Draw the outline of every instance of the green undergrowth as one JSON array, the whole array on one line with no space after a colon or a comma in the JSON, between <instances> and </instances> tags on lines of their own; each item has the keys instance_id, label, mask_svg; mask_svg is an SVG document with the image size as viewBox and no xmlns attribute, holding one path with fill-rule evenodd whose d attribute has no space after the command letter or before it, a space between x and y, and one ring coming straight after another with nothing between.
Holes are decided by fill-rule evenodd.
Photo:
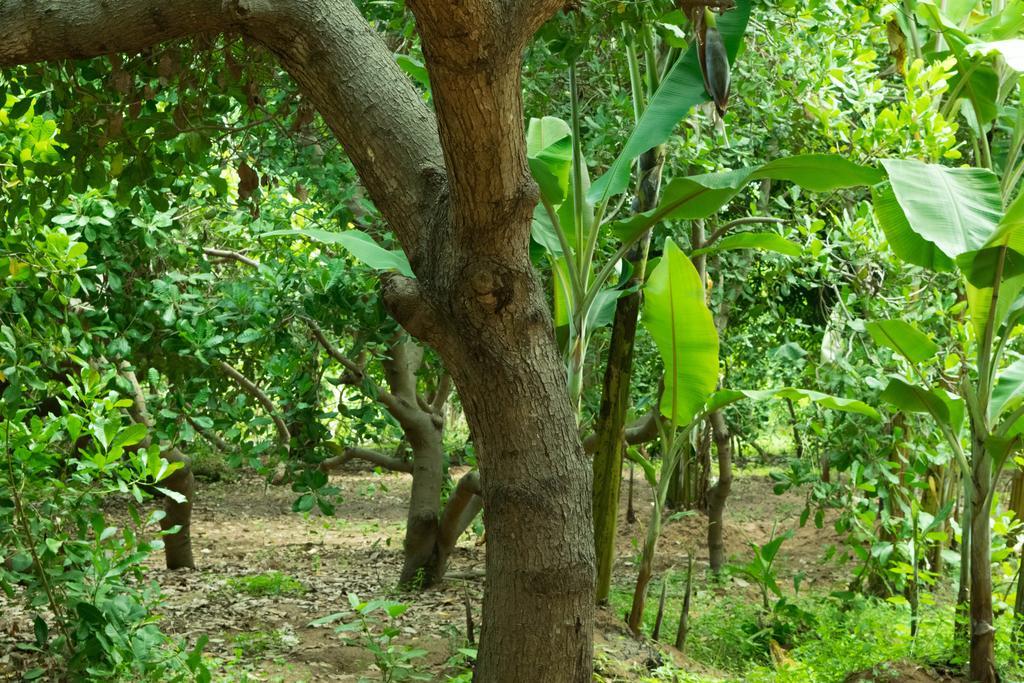
<instances>
[{"instance_id":1,"label":"green undergrowth","mask_svg":"<svg viewBox=\"0 0 1024 683\"><path fill-rule=\"evenodd\" d=\"M808 594L794 601L803 615L798 619L765 618L756 602L736 593L736 589L728 584L717 590L695 585L685 656L709 669L722 672L723 678L695 676L668 664L653 669L640 681L721 681L751 683L839 683L848 673L865 670L886 662L911 661L946 669L958 665L953 653L953 610L950 604L922 607L918 635L910 637L910 609L905 605L859 596L847 601L820 594ZM1024 663L1009 641L1010 615L1004 614L998 621L997 657L1004 681L1024 681ZM661 641L671 644L676 633L683 589L680 577L670 577ZM629 608L632 586L617 586L612 593L609 606L622 616ZM644 634L650 634L656 615L660 584L654 584L645 613Z\"/></svg>"},{"instance_id":2,"label":"green undergrowth","mask_svg":"<svg viewBox=\"0 0 1024 683\"><path fill-rule=\"evenodd\" d=\"M299 580L277 571L229 579L228 586L235 591L254 596L294 596L301 595L306 592L306 588Z\"/></svg>"}]
</instances>

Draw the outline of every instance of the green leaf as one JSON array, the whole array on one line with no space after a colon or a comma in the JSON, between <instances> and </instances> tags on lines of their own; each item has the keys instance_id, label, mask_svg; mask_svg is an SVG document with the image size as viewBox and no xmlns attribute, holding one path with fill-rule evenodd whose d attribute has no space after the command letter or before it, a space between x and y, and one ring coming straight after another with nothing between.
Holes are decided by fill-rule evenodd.
<instances>
[{"instance_id":1,"label":"green leaf","mask_svg":"<svg viewBox=\"0 0 1024 683\"><path fill-rule=\"evenodd\" d=\"M181 494L168 488L156 486L155 489L166 497L179 504L187 502L187 497Z\"/></svg>"},{"instance_id":2,"label":"green leaf","mask_svg":"<svg viewBox=\"0 0 1024 683\"><path fill-rule=\"evenodd\" d=\"M625 191L629 181L632 161L648 150L664 142L670 137L679 121L695 106L710 100L705 88L698 60L697 47L695 42L682 58L676 62L652 98L622 150L605 174L595 181L588 193L589 199L596 203ZM717 26L725 43L730 62L734 62L745 32L753 0L737 0L735 8L717 19Z\"/></svg>"},{"instance_id":3,"label":"green leaf","mask_svg":"<svg viewBox=\"0 0 1024 683\"><path fill-rule=\"evenodd\" d=\"M34 615L33 620L33 627L36 647L45 648L47 644L49 636L49 628L45 620L40 615Z\"/></svg>"},{"instance_id":4,"label":"green leaf","mask_svg":"<svg viewBox=\"0 0 1024 683\"><path fill-rule=\"evenodd\" d=\"M635 239L660 221L668 219L698 219L705 218L715 213L738 193L739 189L750 179L754 169L742 169L690 176L674 179L664 188L658 206L651 210L611 224L610 229L625 243Z\"/></svg>"},{"instance_id":5,"label":"green leaf","mask_svg":"<svg viewBox=\"0 0 1024 683\"><path fill-rule=\"evenodd\" d=\"M900 320L881 320L866 323L865 327L875 342L896 351L913 364L923 363L933 358L938 351L938 345L927 336L908 323Z\"/></svg>"},{"instance_id":6,"label":"green leaf","mask_svg":"<svg viewBox=\"0 0 1024 683\"><path fill-rule=\"evenodd\" d=\"M768 390L749 390L723 389L716 392L709 398L704 408L704 413L709 413L746 398L757 401L787 398L794 401L808 400L828 409L859 414L876 419L880 419L878 412L874 408L859 400L839 397L811 390L792 387L782 387Z\"/></svg>"},{"instance_id":7,"label":"green leaf","mask_svg":"<svg viewBox=\"0 0 1024 683\"><path fill-rule=\"evenodd\" d=\"M978 288L968 282L966 287L968 306L971 321L978 339L983 339L988 321L992 301L993 287ZM1024 275L1019 275L1003 281L997 306L997 310L993 320L998 331L1014 309L1020 294L1024 287Z\"/></svg>"},{"instance_id":8,"label":"green leaf","mask_svg":"<svg viewBox=\"0 0 1024 683\"><path fill-rule=\"evenodd\" d=\"M1018 38L997 41L972 43L965 46L968 54L978 54L982 55L997 54L1002 56L1008 66L1018 73L1024 73L1024 39Z\"/></svg>"},{"instance_id":9,"label":"green leaf","mask_svg":"<svg viewBox=\"0 0 1024 683\"><path fill-rule=\"evenodd\" d=\"M529 123L527 133L527 153L530 169L543 195L554 207L560 204L568 197L570 174L572 163L572 140L570 128L566 122L556 117L545 117L540 119L532 118Z\"/></svg>"},{"instance_id":10,"label":"green leaf","mask_svg":"<svg viewBox=\"0 0 1024 683\"><path fill-rule=\"evenodd\" d=\"M792 387L784 387L767 392L745 391L746 395L751 398L768 393L771 397L788 399L796 401L808 400L828 409L859 414L876 419L881 418L874 408L859 400L840 397L812 390Z\"/></svg>"},{"instance_id":11,"label":"green leaf","mask_svg":"<svg viewBox=\"0 0 1024 683\"><path fill-rule=\"evenodd\" d=\"M236 343L243 344L247 344L262 338L264 333L251 327L245 330L235 339Z\"/></svg>"},{"instance_id":12,"label":"green leaf","mask_svg":"<svg viewBox=\"0 0 1024 683\"><path fill-rule=\"evenodd\" d=\"M876 169L857 165L838 155L815 154L784 157L760 166L690 176L674 179L665 187L657 208L611 224L610 229L624 242L630 241L663 220L676 219L702 219L714 214L733 198L745 184L754 180L767 178L792 181L815 191L827 191L879 182L883 175Z\"/></svg>"},{"instance_id":13,"label":"green leaf","mask_svg":"<svg viewBox=\"0 0 1024 683\"><path fill-rule=\"evenodd\" d=\"M789 181L813 192L827 192L844 188L874 185L883 180L884 176L880 169L857 164L840 155L824 154L808 154L785 157L766 163L754 173L752 180L766 178Z\"/></svg>"},{"instance_id":14,"label":"green leaf","mask_svg":"<svg viewBox=\"0 0 1024 683\"><path fill-rule=\"evenodd\" d=\"M133 424L119 431L109 446L111 451L117 448L122 448L140 443L146 437L148 430L146 425L139 423L133 423Z\"/></svg>"},{"instance_id":15,"label":"green leaf","mask_svg":"<svg viewBox=\"0 0 1024 683\"><path fill-rule=\"evenodd\" d=\"M32 97L30 96L21 99L11 106L8 112L8 118L12 121L22 118L25 115L32 104Z\"/></svg>"},{"instance_id":16,"label":"green leaf","mask_svg":"<svg viewBox=\"0 0 1024 683\"><path fill-rule=\"evenodd\" d=\"M962 400L958 403L946 395L941 395L938 390L930 390L926 388L910 384L899 378L892 377L881 395L882 399L902 411L910 413L923 413L929 415L942 425L949 427L957 434L963 415ZM951 408L959 407L959 420L956 410L951 413Z\"/></svg>"},{"instance_id":17,"label":"green leaf","mask_svg":"<svg viewBox=\"0 0 1024 683\"><path fill-rule=\"evenodd\" d=\"M1024 273L1024 193L1020 193L1015 200L1001 217L993 234L980 249L962 254L957 259L957 263L967 280L973 285L980 288L991 288L994 284L998 261L1004 246L1007 251L1003 257L1002 276L1004 280Z\"/></svg>"},{"instance_id":18,"label":"green leaf","mask_svg":"<svg viewBox=\"0 0 1024 683\"><path fill-rule=\"evenodd\" d=\"M910 160L887 159L882 162L888 173L893 192L906 220L906 226L922 239L934 245L949 259L983 248L993 236L1002 217L1002 199L997 176L988 170L973 168L952 168ZM899 228L898 221L890 221L890 228Z\"/></svg>"},{"instance_id":19,"label":"green leaf","mask_svg":"<svg viewBox=\"0 0 1024 683\"><path fill-rule=\"evenodd\" d=\"M398 54L395 59L400 68L415 81L421 85L427 92L431 92L431 86L428 72L424 64L418 60L408 55L402 54Z\"/></svg>"},{"instance_id":20,"label":"green leaf","mask_svg":"<svg viewBox=\"0 0 1024 683\"><path fill-rule=\"evenodd\" d=\"M692 263L670 238L666 241L664 255L650 275L644 290L643 324L655 341L665 365L665 386L661 401L661 412L676 426L687 426L703 406L718 382L719 368L718 352L719 340L712 316L705 303L705 287Z\"/></svg>"},{"instance_id":21,"label":"green leaf","mask_svg":"<svg viewBox=\"0 0 1024 683\"><path fill-rule=\"evenodd\" d=\"M534 211L533 220L531 226L531 236L534 241L541 246L550 254L554 256L562 256L564 252L560 241L553 225L543 204L538 203Z\"/></svg>"},{"instance_id":22,"label":"green leaf","mask_svg":"<svg viewBox=\"0 0 1024 683\"><path fill-rule=\"evenodd\" d=\"M653 489L657 489L658 485L658 480L657 471L653 463L642 455L636 447L629 447L626 451L626 457L633 462L639 465L642 469L646 480Z\"/></svg>"},{"instance_id":23,"label":"green leaf","mask_svg":"<svg viewBox=\"0 0 1024 683\"><path fill-rule=\"evenodd\" d=\"M933 243L925 239L913 230L890 184L886 183L872 187L873 207L877 223L885 235L890 247L897 257L913 265L940 272L953 270L954 264L952 260L948 257Z\"/></svg>"},{"instance_id":24,"label":"green leaf","mask_svg":"<svg viewBox=\"0 0 1024 683\"><path fill-rule=\"evenodd\" d=\"M999 373L992 391L989 407L989 417L992 422L996 421L1002 413L1016 409L1024 398L1024 358L1019 358Z\"/></svg>"},{"instance_id":25,"label":"green leaf","mask_svg":"<svg viewBox=\"0 0 1024 683\"><path fill-rule=\"evenodd\" d=\"M414 277L411 267L404 253L396 250L387 250L381 247L366 233L355 229L342 232L332 232L324 230L308 228L270 231L260 234L259 237L287 236L298 236L328 244L340 244L355 258L371 268L381 271L396 271L407 277Z\"/></svg>"},{"instance_id":26,"label":"green leaf","mask_svg":"<svg viewBox=\"0 0 1024 683\"><path fill-rule=\"evenodd\" d=\"M336 622L346 617L348 613L344 612L336 612L314 620L309 622L308 626L313 627L321 626Z\"/></svg>"},{"instance_id":27,"label":"green leaf","mask_svg":"<svg viewBox=\"0 0 1024 683\"><path fill-rule=\"evenodd\" d=\"M712 254L731 250L750 249L774 252L793 257L800 255L803 250L802 246L775 233L767 233L749 232L728 236L718 240L711 246L696 250L690 253L691 258L701 255Z\"/></svg>"}]
</instances>

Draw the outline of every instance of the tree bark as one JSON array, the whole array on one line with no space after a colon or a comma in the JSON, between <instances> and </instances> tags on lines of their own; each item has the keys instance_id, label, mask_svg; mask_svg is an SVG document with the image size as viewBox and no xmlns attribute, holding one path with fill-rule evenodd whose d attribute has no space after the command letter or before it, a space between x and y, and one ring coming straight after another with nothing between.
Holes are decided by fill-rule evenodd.
<instances>
[{"instance_id":1,"label":"tree bark","mask_svg":"<svg viewBox=\"0 0 1024 683\"><path fill-rule=\"evenodd\" d=\"M718 409L710 414L709 419L711 423L717 453L719 473L718 481L708 492L708 543L710 570L717 574L724 566L725 557L724 548L724 514L725 506L732 484L732 443L730 434L722 412Z\"/></svg>"},{"instance_id":2,"label":"tree bark","mask_svg":"<svg viewBox=\"0 0 1024 683\"><path fill-rule=\"evenodd\" d=\"M190 459L176 448L162 450L161 455L168 463L180 463L181 467L166 478L158 483L160 487L184 497L180 503L164 494L164 518L160 520L161 529L166 532L178 526L178 531L163 536L166 567L171 570L184 568L195 569L190 533L192 505L195 494L195 481ZM132 390L132 404L129 411L135 421L152 430L153 421L148 410L145 396L136 374L129 364L123 363L120 368L121 375L130 383ZM142 448L149 448L152 443L152 437L148 435L137 445Z\"/></svg>"},{"instance_id":3,"label":"tree bark","mask_svg":"<svg viewBox=\"0 0 1024 683\"><path fill-rule=\"evenodd\" d=\"M496 334L484 317L462 318L469 332L463 338L466 349L443 356L458 388L479 455L485 522L488 536L482 633L476 681L561 681L583 683L591 678L594 561L590 490L590 464L582 450L541 288L531 272L515 285L528 292L527 305L501 311L505 334Z\"/></svg>"},{"instance_id":4,"label":"tree bark","mask_svg":"<svg viewBox=\"0 0 1024 683\"><path fill-rule=\"evenodd\" d=\"M969 679L976 683L996 683L999 679L995 669L994 640L995 633L992 598L991 555L991 538L990 525L992 474L991 456L983 442L978 441L976 436L972 451L972 475L970 560L970 640Z\"/></svg>"},{"instance_id":5,"label":"tree bark","mask_svg":"<svg viewBox=\"0 0 1024 683\"><path fill-rule=\"evenodd\" d=\"M160 522L161 528L166 531L178 526L178 531L164 537L165 562L168 569L195 568L191 539L191 516L195 490L195 481L189 458L177 449L171 449L160 453L169 463L182 462L182 467L160 482L160 486L184 497L183 502L177 502L169 497L164 496L164 506L165 516Z\"/></svg>"},{"instance_id":6,"label":"tree bark","mask_svg":"<svg viewBox=\"0 0 1024 683\"><path fill-rule=\"evenodd\" d=\"M608 600L615 557L615 545L625 443L624 438L625 422L630 403L630 390L635 342L641 294L637 291L617 300L596 428L597 447L593 462L594 489L593 498L595 544L597 561L596 602L601 605ZM642 155L638 166L639 178L636 208L638 213L649 210L657 204L664 161L664 146L659 146ZM628 287L643 284L651 236L649 230L626 257L633 269Z\"/></svg>"}]
</instances>

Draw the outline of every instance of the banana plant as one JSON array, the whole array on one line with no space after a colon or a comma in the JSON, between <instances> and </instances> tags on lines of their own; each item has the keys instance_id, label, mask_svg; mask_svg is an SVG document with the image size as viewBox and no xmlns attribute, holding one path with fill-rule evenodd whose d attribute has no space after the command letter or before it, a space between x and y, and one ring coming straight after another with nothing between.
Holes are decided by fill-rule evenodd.
<instances>
[{"instance_id":1,"label":"banana plant","mask_svg":"<svg viewBox=\"0 0 1024 683\"><path fill-rule=\"evenodd\" d=\"M628 622L633 632L638 634L641 624L671 477L694 427L710 414L742 399L762 400L775 398L812 401L831 409L857 413L878 419L878 411L860 401L833 396L819 392L789 387L758 391L746 390L715 390L719 380L719 337L711 312L706 304L704 283L693 264L673 240L667 238L663 257L651 273L644 287L643 325L658 347L665 370L657 423L661 438L663 458L660 472L633 448L629 450L628 457L639 464L654 492L654 507L640 559L638 575Z\"/></svg>"},{"instance_id":2,"label":"banana plant","mask_svg":"<svg viewBox=\"0 0 1024 683\"><path fill-rule=\"evenodd\" d=\"M659 60L651 27L643 26L627 31L622 39L629 69L632 99L637 124L609 171L599 179L600 189L591 186L580 138L580 113L574 63L569 66L571 117L569 123L549 118L531 120L528 131L528 153L531 169L541 189L542 201L535 213L534 240L548 252L555 281L555 321L564 345L570 394L578 401L582 388L582 368L591 331L610 321L617 299L629 291L630 284L619 288L608 286L616 272L629 271L622 258L631 253L640 238L622 246L610 261L598 264L595 260L601 229L624 206L626 198L613 202L626 189L635 158L658 159L652 163L638 165L638 194L656 198L664 155L654 153L670 136L678 123L693 107L709 100L702 73L704 41L694 40L682 58L673 47ZM726 73L729 59L735 59L750 14L751 0L738 0L719 22L715 46L716 59L725 60ZM645 77L641 77L641 61L646 67Z\"/></svg>"},{"instance_id":3,"label":"banana plant","mask_svg":"<svg viewBox=\"0 0 1024 683\"><path fill-rule=\"evenodd\" d=\"M816 154L785 157L762 165L676 178L667 185L654 209L625 218L601 221L586 192L572 189L587 186L585 166L570 150L577 148L569 125L555 118L531 120L528 152L533 172L540 186L542 200L534 214L533 237L549 254L555 279L555 324L567 330L567 371L572 398L578 401L582 388L582 369L589 337L597 325L607 323L614 301L625 292L609 285L627 252L651 230L667 221L706 219L721 210L749 183L766 178L791 181L809 190L821 192L876 183L883 178L877 169L856 164L838 155ZM733 228L766 219L759 217L747 217L726 223L708 237L696 255L707 255L733 249L755 248L790 254L800 253L802 247L773 232L758 232L728 235ZM618 239L618 246L611 257L599 264L595 258L599 231L609 232ZM570 185L569 175L580 178Z\"/></svg>"},{"instance_id":4,"label":"banana plant","mask_svg":"<svg viewBox=\"0 0 1024 683\"><path fill-rule=\"evenodd\" d=\"M1011 455L1021 447L1024 436L1024 360L1012 344L1024 311L1024 194L1010 204L998 176L987 169L946 167L907 160L885 160L888 181L873 188L875 214L893 252L904 261L934 271L959 271L969 310L969 343L964 355L969 367L958 376L937 384L927 370L937 362L940 346L910 324L899 321L875 321L866 328L876 342L893 350L906 361L906 374L890 377L880 398L901 411L926 414L933 420L952 451L964 482L963 557L961 564L961 598L966 597L965 586L970 584L970 680L995 681L989 520L996 481Z\"/></svg>"}]
</instances>

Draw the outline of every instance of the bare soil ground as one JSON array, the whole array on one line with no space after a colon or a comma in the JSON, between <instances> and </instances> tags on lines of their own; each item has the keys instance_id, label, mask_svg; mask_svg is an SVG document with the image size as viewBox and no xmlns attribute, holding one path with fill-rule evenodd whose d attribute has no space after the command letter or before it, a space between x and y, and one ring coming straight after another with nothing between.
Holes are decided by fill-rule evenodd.
<instances>
[{"instance_id":1,"label":"bare soil ground","mask_svg":"<svg viewBox=\"0 0 1024 683\"><path fill-rule=\"evenodd\" d=\"M405 510L411 480L408 474L379 474L352 469L332 477L343 493L335 516L296 513L290 509L296 495L286 487L270 487L256 478L199 483L193 521L193 539L198 571L166 571L158 554L150 557L150 577L160 583L167 597L160 626L165 632L192 642L204 634L210 638L205 652L213 658L221 681L357 681L364 676L375 679L372 654L335 634L335 624L314 627L310 622L337 612L347 612L351 592L363 599L389 597L410 607L397 621L400 642L428 651L419 664L437 680L444 680L456 670L449 662L467 643L467 601L479 631L484 549L471 532L463 536L452 558L449 576L441 587L418 594L394 592L400 567ZM775 495L766 477L741 477L736 480L726 513L727 554L739 560L747 557L750 543L764 543L776 531L797 528L803 501L798 494ZM610 663L602 673L606 681L634 681L658 659L655 648L628 636L620 616L600 611L594 645ZM807 583L831 586L849 570L820 561L828 545L839 543L828 519L822 530L807 524L788 542L781 559L783 580L800 571L808 574ZM706 566L706 517L690 513L668 523L661 538L656 571L685 566L687 552L693 552L698 566ZM622 499L616 583L627 585L635 579L636 542L641 542L651 507L649 490L638 480L635 501L638 522L627 525L625 490ZM9 654L15 641L31 639L32 628L26 614L0 598L0 681L4 667L17 665ZM717 673L674 653L675 660L688 671L713 676ZM939 681L943 678L863 678L863 680ZM267 587L265 578L277 572L285 578Z\"/></svg>"}]
</instances>

